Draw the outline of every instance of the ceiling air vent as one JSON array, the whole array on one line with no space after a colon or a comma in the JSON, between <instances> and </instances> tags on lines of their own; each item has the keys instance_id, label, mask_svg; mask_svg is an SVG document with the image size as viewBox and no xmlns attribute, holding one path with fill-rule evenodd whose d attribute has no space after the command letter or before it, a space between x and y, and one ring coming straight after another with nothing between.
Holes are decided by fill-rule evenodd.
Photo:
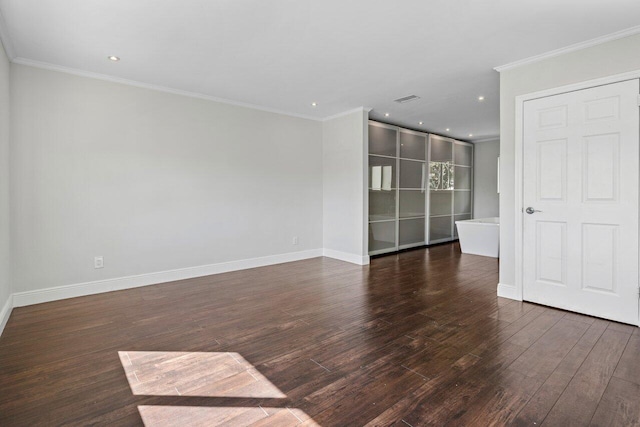
<instances>
[{"instance_id":1,"label":"ceiling air vent","mask_svg":"<svg viewBox=\"0 0 640 427\"><path fill-rule=\"evenodd\" d=\"M415 95L410 95L401 98L395 99L394 102L401 103L405 103L410 102L421 98Z\"/></svg>"}]
</instances>

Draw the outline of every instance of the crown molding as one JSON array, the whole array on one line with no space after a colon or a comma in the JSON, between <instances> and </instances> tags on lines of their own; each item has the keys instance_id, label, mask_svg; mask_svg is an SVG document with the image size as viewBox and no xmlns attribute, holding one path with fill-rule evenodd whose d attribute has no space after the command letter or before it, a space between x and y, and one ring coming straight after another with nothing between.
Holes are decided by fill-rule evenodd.
<instances>
[{"instance_id":1,"label":"crown molding","mask_svg":"<svg viewBox=\"0 0 640 427\"><path fill-rule=\"evenodd\" d=\"M540 61L557 56L580 50L619 39L638 34L640 34L640 26L636 26L630 28L592 39L574 44L538 55L533 56L496 67L493 69L496 71L501 72Z\"/></svg>"},{"instance_id":2,"label":"crown molding","mask_svg":"<svg viewBox=\"0 0 640 427\"><path fill-rule=\"evenodd\" d=\"M84 77L116 83L151 90L178 95L246 108L282 115L315 121L322 121L322 118L305 115L237 101L182 90L164 86L151 84L138 81L121 78L94 72L67 67L40 61L33 60L21 57L16 57L11 61L16 64L22 65Z\"/></svg>"}]
</instances>

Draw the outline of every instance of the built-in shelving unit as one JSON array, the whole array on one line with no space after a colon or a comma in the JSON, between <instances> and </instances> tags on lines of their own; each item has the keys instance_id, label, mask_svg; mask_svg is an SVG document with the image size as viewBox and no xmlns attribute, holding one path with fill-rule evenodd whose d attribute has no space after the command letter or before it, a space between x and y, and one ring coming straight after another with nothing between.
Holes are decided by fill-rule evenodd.
<instances>
[{"instance_id":1,"label":"built-in shelving unit","mask_svg":"<svg viewBox=\"0 0 640 427\"><path fill-rule=\"evenodd\" d=\"M369 254L374 255L456 239L454 220L472 218L472 204L473 148L472 144L376 122L369 121Z\"/></svg>"}]
</instances>

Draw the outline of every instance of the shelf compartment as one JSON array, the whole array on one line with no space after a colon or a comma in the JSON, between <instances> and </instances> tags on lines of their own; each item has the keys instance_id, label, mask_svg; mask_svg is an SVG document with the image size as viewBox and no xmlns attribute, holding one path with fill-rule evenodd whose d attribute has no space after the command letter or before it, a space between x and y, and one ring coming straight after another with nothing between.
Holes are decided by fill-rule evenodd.
<instances>
[{"instance_id":1,"label":"shelf compartment","mask_svg":"<svg viewBox=\"0 0 640 427\"><path fill-rule=\"evenodd\" d=\"M373 156L369 156L369 168L368 172L369 176L369 188L383 190L391 190L396 188L396 170L397 160L394 158L389 158Z\"/></svg>"},{"instance_id":2,"label":"shelf compartment","mask_svg":"<svg viewBox=\"0 0 640 427\"><path fill-rule=\"evenodd\" d=\"M375 154L396 157L397 155L397 130L379 126L369 125L369 154Z\"/></svg>"},{"instance_id":3,"label":"shelf compartment","mask_svg":"<svg viewBox=\"0 0 640 427\"><path fill-rule=\"evenodd\" d=\"M472 193L469 191L454 191L454 214L458 215L459 214L466 214L471 212L472 200Z\"/></svg>"},{"instance_id":4,"label":"shelf compartment","mask_svg":"<svg viewBox=\"0 0 640 427\"><path fill-rule=\"evenodd\" d=\"M425 244L425 218L417 218L415 219L407 219L399 221L399 246L418 244Z\"/></svg>"},{"instance_id":5,"label":"shelf compartment","mask_svg":"<svg viewBox=\"0 0 640 427\"><path fill-rule=\"evenodd\" d=\"M454 146L454 164L459 165L472 166L473 160L473 147L467 144L455 143Z\"/></svg>"},{"instance_id":6,"label":"shelf compartment","mask_svg":"<svg viewBox=\"0 0 640 427\"><path fill-rule=\"evenodd\" d=\"M425 160L426 156L426 136L400 131L400 157L403 158L421 160Z\"/></svg>"},{"instance_id":7,"label":"shelf compartment","mask_svg":"<svg viewBox=\"0 0 640 427\"><path fill-rule=\"evenodd\" d=\"M453 143L449 140L443 139L438 137L432 136L430 140L430 146L431 144L430 153L430 161L435 162L449 162L453 161Z\"/></svg>"},{"instance_id":8,"label":"shelf compartment","mask_svg":"<svg viewBox=\"0 0 640 427\"><path fill-rule=\"evenodd\" d=\"M411 189L424 189L426 181L426 163L422 162L407 160L400 160L400 188Z\"/></svg>"},{"instance_id":9,"label":"shelf compartment","mask_svg":"<svg viewBox=\"0 0 640 427\"><path fill-rule=\"evenodd\" d=\"M460 189L471 190L471 182L472 168L468 167L458 166L454 166L455 185L454 186L455 189Z\"/></svg>"},{"instance_id":10,"label":"shelf compartment","mask_svg":"<svg viewBox=\"0 0 640 427\"><path fill-rule=\"evenodd\" d=\"M452 239L452 216L444 216L442 217L431 217L429 221L429 238L430 242L445 241L443 240Z\"/></svg>"},{"instance_id":11,"label":"shelf compartment","mask_svg":"<svg viewBox=\"0 0 640 427\"><path fill-rule=\"evenodd\" d=\"M451 215L453 206L453 191L430 191L430 216L447 215Z\"/></svg>"},{"instance_id":12,"label":"shelf compartment","mask_svg":"<svg viewBox=\"0 0 640 427\"><path fill-rule=\"evenodd\" d=\"M402 218L425 216L425 192L418 190L399 190L400 197L399 202L399 217Z\"/></svg>"},{"instance_id":13,"label":"shelf compartment","mask_svg":"<svg viewBox=\"0 0 640 427\"><path fill-rule=\"evenodd\" d=\"M369 220L372 221L391 220L395 220L396 216L396 191L369 190Z\"/></svg>"},{"instance_id":14,"label":"shelf compartment","mask_svg":"<svg viewBox=\"0 0 640 427\"><path fill-rule=\"evenodd\" d=\"M396 248L396 221L391 221L387 222L369 223L369 252L379 251L388 249L391 250Z\"/></svg>"}]
</instances>

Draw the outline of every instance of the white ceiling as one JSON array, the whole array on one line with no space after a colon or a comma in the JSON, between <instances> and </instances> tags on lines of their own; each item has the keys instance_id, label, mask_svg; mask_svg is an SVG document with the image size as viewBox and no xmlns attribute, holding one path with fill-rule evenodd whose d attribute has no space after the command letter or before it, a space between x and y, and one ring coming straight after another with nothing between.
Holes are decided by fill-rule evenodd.
<instances>
[{"instance_id":1,"label":"white ceiling","mask_svg":"<svg viewBox=\"0 0 640 427\"><path fill-rule=\"evenodd\" d=\"M361 106L373 108L372 118L443 134L448 134L461 139L482 140L499 135L499 77L494 67L636 26L640 16L639 0L385 0L0 0L0 8L15 57L191 92L315 118L323 118ZM420 100L402 105L392 102L396 98L417 94ZM122 57L117 63L106 60L109 54ZM476 101L480 94L487 98L483 103Z\"/></svg>"}]
</instances>

